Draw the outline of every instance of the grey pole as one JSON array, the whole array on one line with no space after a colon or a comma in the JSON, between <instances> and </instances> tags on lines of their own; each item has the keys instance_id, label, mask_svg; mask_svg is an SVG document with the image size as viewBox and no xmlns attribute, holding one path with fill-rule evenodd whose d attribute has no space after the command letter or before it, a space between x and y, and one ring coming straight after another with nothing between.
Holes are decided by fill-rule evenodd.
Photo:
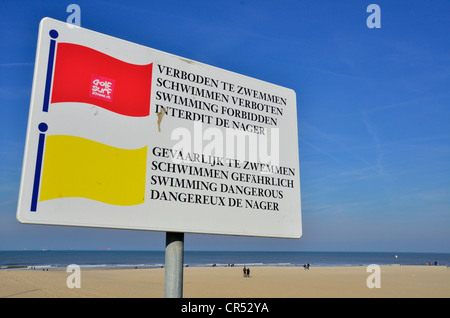
<instances>
[{"instance_id":1,"label":"grey pole","mask_svg":"<svg viewBox=\"0 0 450 318\"><path fill-rule=\"evenodd\" d=\"M184 251L184 233L167 232L166 235L165 262L165 283L164 298L182 298L183 294L183 273Z\"/></svg>"}]
</instances>

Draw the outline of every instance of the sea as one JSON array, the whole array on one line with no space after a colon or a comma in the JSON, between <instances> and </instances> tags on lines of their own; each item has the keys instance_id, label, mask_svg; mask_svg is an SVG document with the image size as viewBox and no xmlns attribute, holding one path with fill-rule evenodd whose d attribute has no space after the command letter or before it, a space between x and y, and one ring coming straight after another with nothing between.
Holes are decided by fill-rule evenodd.
<instances>
[{"instance_id":1,"label":"sea","mask_svg":"<svg viewBox=\"0 0 450 318\"><path fill-rule=\"evenodd\" d=\"M362 252L281 252L273 251L269 252L253 251L184 251L184 267L233 267L279 266L302 267L308 263L311 267L328 266L367 266L372 264L383 265L413 265L450 266L450 253ZM0 270L17 269L23 270L50 269L65 269L69 265L77 265L81 268L107 268L111 269L130 268L163 268L165 263L165 251L126 251L104 250L87 250L83 251L67 250L21 250L19 251L0 251Z\"/></svg>"}]
</instances>

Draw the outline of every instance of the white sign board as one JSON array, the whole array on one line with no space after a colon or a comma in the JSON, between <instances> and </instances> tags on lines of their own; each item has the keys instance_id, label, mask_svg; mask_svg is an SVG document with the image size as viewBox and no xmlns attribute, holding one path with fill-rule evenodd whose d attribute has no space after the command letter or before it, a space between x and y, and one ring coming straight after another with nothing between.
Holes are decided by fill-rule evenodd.
<instances>
[{"instance_id":1,"label":"white sign board","mask_svg":"<svg viewBox=\"0 0 450 318\"><path fill-rule=\"evenodd\" d=\"M25 223L197 233L292 238L301 237L301 215L296 96L292 90L142 46L44 17L40 25L21 186L17 215L18 221Z\"/></svg>"}]
</instances>

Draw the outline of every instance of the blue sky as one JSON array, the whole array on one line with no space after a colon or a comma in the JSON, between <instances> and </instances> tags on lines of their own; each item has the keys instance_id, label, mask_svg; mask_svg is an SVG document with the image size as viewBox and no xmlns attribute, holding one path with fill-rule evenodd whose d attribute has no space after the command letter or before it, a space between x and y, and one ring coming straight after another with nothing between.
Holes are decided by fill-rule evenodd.
<instances>
[{"instance_id":1,"label":"blue sky","mask_svg":"<svg viewBox=\"0 0 450 318\"><path fill-rule=\"evenodd\" d=\"M165 234L153 232L29 225L19 224L15 218L25 140L39 20L47 16L66 22L68 15L66 7L73 2L80 6L82 27L293 89L297 92L302 200L303 236L298 240L186 234L185 250L236 250L450 252L450 40L449 1L320 0L238 1L233 0L187 1L0 1L0 7L0 250L29 249L127 249L160 250L164 248ZM371 29L366 26L367 5L377 3L381 10L381 28Z\"/></svg>"}]
</instances>

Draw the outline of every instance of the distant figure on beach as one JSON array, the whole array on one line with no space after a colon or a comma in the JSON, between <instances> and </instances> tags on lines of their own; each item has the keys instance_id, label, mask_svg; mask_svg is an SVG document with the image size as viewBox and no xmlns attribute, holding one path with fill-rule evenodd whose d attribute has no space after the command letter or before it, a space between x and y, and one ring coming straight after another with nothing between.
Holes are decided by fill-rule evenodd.
<instances>
[{"instance_id":1,"label":"distant figure on beach","mask_svg":"<svg viewBox=\"0 0 450 318\"><path fill-rule=\"evenodd\" d=\"M305 270L309 270L310 264L308 263L309 264L304 264L304 268Z\"/></svg>"},{"instance_id":2,"label":"distant figure on beach","mask_svg":"<svg viewBox=\"0 0 450 318\"><path fill-rule=\"evenodd\" d=\"M244 265L243 272L243 276L246 277L247 275L247 271L245 266Z\"/></svg>"},{"instance_id":3,"label":"distant figure on beach","mask_svg":"<svg viewBox=\"0 0 450 318\"><path fill-rule=\"evenodd\" d=\"M308 271L309 270L310 264L308 262L307 267Z\"/></svg>"},{"instance_id":4,"label":"distant figure on beach","mask_svg":"<svg viewBox=\"0 0 450 318\"><path fill-rule=\"evenodd\" d=\"M248 278L250 274L250 270L248 267L246 271L247 276Z\"/></svg>"}]
</instances>

